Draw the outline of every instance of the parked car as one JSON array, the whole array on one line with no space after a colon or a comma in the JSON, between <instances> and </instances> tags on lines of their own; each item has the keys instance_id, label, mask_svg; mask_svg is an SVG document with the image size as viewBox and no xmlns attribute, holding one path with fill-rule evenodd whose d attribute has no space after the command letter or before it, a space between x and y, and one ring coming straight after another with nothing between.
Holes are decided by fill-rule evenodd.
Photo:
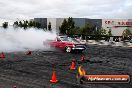
<instances>
[{"instance_id":1,"label":"parked car","mask_svg":"<svg viewBox=\"0 0 132 88\"><path fill-rule=\"evenodd\" d=\"M132 43L132 39L128 41L130 42L131 43Z\"/></svg>"},{"instance_id":2,"label":"parked car","mask_svg":"<svg viewBox=\"0 0 132 88\"><path fill-rule=\"evenodd\" d=\"M81 44L80 42L73 38L65 36L57 36L55 40L49 41L48 44L52 47L53 47L66 51L64 52L69 52L76 51L81 52L85 50L86 49L86 45L85 44Z\"/></svg>"}]
</instances>

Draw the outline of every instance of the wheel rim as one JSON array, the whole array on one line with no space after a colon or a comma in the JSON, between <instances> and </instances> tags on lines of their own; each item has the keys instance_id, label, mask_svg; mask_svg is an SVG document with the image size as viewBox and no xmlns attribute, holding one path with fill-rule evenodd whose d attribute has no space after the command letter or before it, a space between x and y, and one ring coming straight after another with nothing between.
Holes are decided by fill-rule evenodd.
<instances>
[{"instance_id":1,"label":"wheel rim","mask_svg":"<svg viewBox=\"0 0 132 88\"><path fill-rule=\"evenodd\" d=\"M69 47L67 47L66 50L66 52L71 52L71 48Z\"/></svg>"}]
</instances>

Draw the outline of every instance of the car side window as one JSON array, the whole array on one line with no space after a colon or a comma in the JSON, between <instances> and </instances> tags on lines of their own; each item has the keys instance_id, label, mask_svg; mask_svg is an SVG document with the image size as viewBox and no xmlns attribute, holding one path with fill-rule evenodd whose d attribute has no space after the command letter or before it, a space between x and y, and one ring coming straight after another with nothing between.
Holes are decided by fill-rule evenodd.
<instances>
[{"instance_id":1,"label":"car side window","mask_svg":"<svg viewBox=\"0 0 132 88\"><path fill-rule=\"evenodd\" d=\"M59 43L61 41L58 37L57 40Z\"/></svg>"}]
</instances>

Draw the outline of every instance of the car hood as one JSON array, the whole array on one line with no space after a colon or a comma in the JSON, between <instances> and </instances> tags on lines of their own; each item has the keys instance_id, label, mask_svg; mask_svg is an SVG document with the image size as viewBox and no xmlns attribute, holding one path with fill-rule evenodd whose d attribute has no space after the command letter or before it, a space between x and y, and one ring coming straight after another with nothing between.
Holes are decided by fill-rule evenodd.
<instances>
[{"instance_id":1,"label":"car hood","mask_svg":"<svg viewBox=\"0 0 132 88\"><path fill-rule=\"evenodd\" d=\"M64 41L63 40L64 43L71 44L81 44L81 43L73 41L72 42Z\"/></svg>"}]
</instances>

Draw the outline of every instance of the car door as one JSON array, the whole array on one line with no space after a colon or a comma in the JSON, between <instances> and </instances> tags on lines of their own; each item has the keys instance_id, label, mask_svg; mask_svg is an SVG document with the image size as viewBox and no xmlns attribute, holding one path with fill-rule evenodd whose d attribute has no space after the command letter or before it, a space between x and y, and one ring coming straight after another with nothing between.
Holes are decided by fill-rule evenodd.
<instances>
[{"instance_id":1,"label":"car door","mask_svg":"<svg viewBox=\"0 0 132 88\"><path fill-rule=\"evenodd\" d=\"M60 40L62 39L57 38L57 47L61 49L64 49L65 47L65 43L62 41Z\"/></svg>"},{"instance_id":2,"label":"car door","mask_svg":"<svg viewBox=\"0 0 132 88\"><path fill-rule=\"evenodd\" d=\"M54 40L49 44L52 46L56 48L58 47L58 42L56 38L55 40Z\"/></svg>"}]
</instances>

